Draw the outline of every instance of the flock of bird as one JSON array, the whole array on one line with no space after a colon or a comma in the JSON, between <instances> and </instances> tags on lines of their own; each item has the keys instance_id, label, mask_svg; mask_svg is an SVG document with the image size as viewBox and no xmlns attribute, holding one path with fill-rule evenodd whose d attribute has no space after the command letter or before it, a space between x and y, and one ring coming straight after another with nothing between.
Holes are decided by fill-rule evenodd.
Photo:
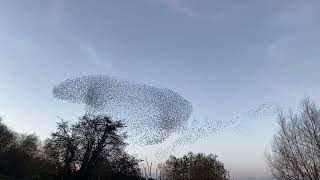
<instances>
[{"instance_id":1,"label":"flock of bird","mask_svg":"<svg viewBox=\"0 0 320 180\"><path fill-rule=\"evenodd\" d=\"M155 87L130 81L104 75L91 75L66 80L56 85L53 89L53 96L58 99L68 101L74 103L81 103L85 104L85 109L87 114L98 115L106 115L116 119L122 120L126 125L130 141L140 145L153 145L162 143L170 137L175 137L168 149L172 152L176 147L194 143L197 139L202 138L214 133L223 128L237 125L243 119L254 119L263 116L264 114L276 111L278 106L276 102L267 102L260 105L252 110L235 117L230 120L221 121L213 120L199 120L191 118L192 110L192 104L176 92L169 89Z\"/></svg>"},{"instance_id":2,"label":"flock of bird","mask_svg":"<svg viewBox=\"0 0 320 180\"><path fill-rule=\"evenodd\" d=\"M192 107L191 103L175 92L168 89L158 88L121 79L102 75L92 75L72 79L68 79L55 86L53 90L53 96L59 99L69 101L75 103L84 103L86 106L86 113L104 115L110 116L115 119L120 119L126 124L128 132L133 141L137 142L137 143L149 145L161 143L166 139L174 132L184 127L190 118L192 111Z\"/></svg>"}]
</instances>

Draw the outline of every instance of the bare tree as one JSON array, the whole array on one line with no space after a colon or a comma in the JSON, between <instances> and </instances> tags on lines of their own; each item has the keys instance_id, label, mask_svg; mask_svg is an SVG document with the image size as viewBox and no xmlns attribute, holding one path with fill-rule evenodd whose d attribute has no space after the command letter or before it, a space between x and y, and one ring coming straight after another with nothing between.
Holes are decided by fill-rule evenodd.
<instances>
[{"instance_id":1,"label":"bare tree","mask_svg":"<svg viewBox=\"0 0 320 180\"><path fill-rule=\"evenodd\" d=\"M63 174L71 174L75 172L76 170L76 157L77 143L78 143L77 139L74 134L73 134L69 125L67 121L63 121L59 123L58 124L57 131L51 134L51 138L46 139L44 147L44 152L46 156L46 158L52 161L52 163L56 164L57 166L61 165Z\"/></svg>"},{"instance_id":2,"label":"bare tree","mask_svg":"<svg viewBox=\"0 0 320 180\"><path fill-rule=\"evenodd\" d=\"M108 156L115 151L120 151L124 145L123 141L125 137L125 134L118 134L117 131L124 126L121 122L117 121L113 121L108 117L94 117L93 119L87 116L83 116L77 124L73 126L72 130L79 141L78 146L79 152L78 150L77 156L81 165L79 172L80 176L88 176L96 167L97 162L103 159Z\"/></svg>"},{"instance_id":3,"label":"bare tree","mask_svg":"<svg viewBox=\"0 0 320 180\"><path fill-rule=\"evenodd\" d=\"M280 128L274 138L271 154L267 154L267 161L271 169L273 175L276 179L295 180L320 180L320 111L316 105L307 98L305 98L301 104L302 111L298 114L293 113L292 111L287 115L281 112L279 114L279 122Z\"/></svg>"}]
</instances>

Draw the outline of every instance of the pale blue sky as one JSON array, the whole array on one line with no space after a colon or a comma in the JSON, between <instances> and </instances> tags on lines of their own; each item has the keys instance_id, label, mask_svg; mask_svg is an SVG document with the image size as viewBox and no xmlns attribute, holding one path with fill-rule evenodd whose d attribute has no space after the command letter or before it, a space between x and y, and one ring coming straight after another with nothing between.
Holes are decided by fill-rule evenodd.
<instances>
[{"instance_id":1,"label":"pale blue sky","mask_svg":"<svg viewBox=\"0 0 320 180\"><path fill-rule=\"evenodd\" d=\"M316 0L267 0L263 1L237 0L114 0L107 1L51 0L18 1L8 0L0 3L0 114L9 126L21 132L36 132L43 138L47 137L55 128L57 114L67 119L75 119L83 113L81 106L55 100L51 95L52 86L67 78L90 74L106 74L152 85L158 87L166 87L178 92L194 104L196 118L231 119L234 115L243 113L266 101L277 101L283 106L296 107L303 96L307 95L318 102L320 98L319 74L320 59L320 2ZM243 121L242 130L225 129L179 151L183 153L191 150L196 152L217 153L235 178L266 177L270 175L265 164L264 151L268 148L277 126L275 116L267 116L258 120ZM136 149L131 148L132 153L140 152ZM153 152L151 147L147 152Z\"/></svg>"}]
</instances>

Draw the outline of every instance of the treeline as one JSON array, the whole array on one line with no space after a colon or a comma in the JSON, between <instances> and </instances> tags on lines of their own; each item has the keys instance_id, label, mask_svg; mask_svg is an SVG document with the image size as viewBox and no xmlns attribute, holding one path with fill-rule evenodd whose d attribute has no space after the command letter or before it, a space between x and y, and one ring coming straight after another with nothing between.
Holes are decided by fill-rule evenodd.
<instances>
[{"instance_id":1,"label":"treeline","mask_svg":"<svg viewBox=\"0 0 320 180\"><path fill-rule=\"evenodd\" d=\"M108 180L127 179L131 180L142 179L146 179L150 180L153 176L150 171L147 175L145 169L139 167L140 160L129 154L125 151L126 143L124 143L127 134L119 132L125 126L119 121L113 121L111 118L103 116L92 116L86 115L81 117L78 121L72 124L63 120L57 124L57 129L45 140L42 143L35 134L20 134L10 129L0 120L0 179L36 179L40 180L44 179L48 180L63 179L72 180L76 179L85 180ZM222 180L229 179L228 172L224 167L222 163L217 160L217 156L213 155L195 154L190 153L180 158L172 156L164 163L158 166L159 173L155 175L157 179L179 180L186 179L205 179Z\"/></svg>"},{"instance_id":2,"label":"treeline","mask_svg":"<svg viewBox=\"0 0 320 180\"><path fill-rule=\"evenodd\" d=\"M0 120L0 174L10 177L33 179L127 179L140 179L139 160L125 152L124 149L126 145L124 142L125 134L118 132L124 125L117 121L112 121L107 117L99 117L82 116L77 123L71 124L65 121L58 123L57 130L48 138L42 143L37 136L33 134L26 135L17 133L11 130L4 124Z\"/></svg>"},{"instance_id":3,"label":"treeline","mask_svg":"<svg viewBox=\"0 0 320 180\"><path fill-rule=\"evenodd\" d=\"M44 141L40 141L38 137L34 134L22 134L15 132L2 122L0 117L0 179L70 180L91 180L144 179L151 179L151 177L155 177L150 168L140 168L139 164L140 160L129 154L125 151L126 143L123 143L127 135L119 131L125 126L121 122L112 120L108 117L100 116L91 116L85 115L73 124L63 120L57 124L57 129ZM271 147L272 151L267 154L267 161L271 169L272 174L275 179L299 179L320 180L320 108L313 102L305 98L302 102L301 111L295 115L291 110L289 114L279 113L279 123L280 127L275 136ZM199 153L199 154L189 153L181 157L176 157L172 156L162 164L159 165L155 174L157 179L168 180L225 180L230 179L229 173L221 162L217 160L217 156L212 154L207 155Z\"/></svg>"}]
</instances>

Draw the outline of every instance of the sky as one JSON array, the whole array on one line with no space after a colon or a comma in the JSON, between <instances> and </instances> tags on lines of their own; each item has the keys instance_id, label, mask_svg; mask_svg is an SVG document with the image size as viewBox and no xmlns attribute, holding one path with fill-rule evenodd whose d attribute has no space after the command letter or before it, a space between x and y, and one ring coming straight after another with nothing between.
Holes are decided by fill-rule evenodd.
<instances>
[{"instance_id":1,"label":"sky","mask_svg":"<svg viewBox=\"0 0 320 180\"><path fill-rule=\"evenodd\" d=\"M70 120L75 120L84 113L83 106L67 103L52 98L52 89L54 85L68 78L92 74L102 74L113 76L162 88L169 88L179 93L193 104L195 117L199 119L227 120L237 115L245 113L265 102L275 101L287 111L290 107L296 109L304 96L309 96L317 103L320 99L319 87L320 50L320 0L267 0L263 1L245 0L124 0L87 1L81 0L33 0L27 1L5 0L0 4L0 115L9 126L19 132L26 133L36 132L43 140L56 128L57 116ZM240 129L230 128L222 129L218 132L187 146L179 148L176 153L181 154L191 151L217 154L229 170L234 179L269 179L270 173L265 161L264 154L269 148L277 128L277 115L268 115L258 119L242 119ZM144 153L153 161L153 147L143 147ZM138 155L141 151L141 147L128 147L128 151Z\"/></svg>"}]
</instances>

